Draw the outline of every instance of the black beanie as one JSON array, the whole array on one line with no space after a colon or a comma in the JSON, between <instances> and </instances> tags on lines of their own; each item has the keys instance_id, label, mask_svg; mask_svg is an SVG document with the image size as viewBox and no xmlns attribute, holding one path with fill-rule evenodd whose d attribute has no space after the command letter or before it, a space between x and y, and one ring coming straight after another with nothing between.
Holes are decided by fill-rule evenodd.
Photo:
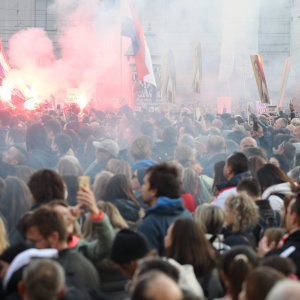
<instances>
[{"instance_id":1,"label":"black beanie","mask_svg":"<svg viewBox=\"0 0 300 300\"><path fill-rule=\"evenodd\" d=\"M150 250L150 248L145 237L141 234L133 231L129 229L123 229L118 232L113 243L111 251L111 260L119 264L128 263L133 260L136 260L145 257Z\"/></svg>"}]
</instances>

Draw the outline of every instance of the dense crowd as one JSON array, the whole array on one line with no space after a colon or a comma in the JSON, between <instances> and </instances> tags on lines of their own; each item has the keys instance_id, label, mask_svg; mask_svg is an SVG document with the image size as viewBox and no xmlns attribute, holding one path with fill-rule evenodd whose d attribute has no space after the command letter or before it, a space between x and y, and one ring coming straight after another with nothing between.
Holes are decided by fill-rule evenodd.
<instances>
[{"instance_id":1,"label":"dense crowd","mask_svg":"<svg viewBox=\"0 0 300 300\"><path fill-rule=\"evenodd\" d=\"M213 114L207 113L197 117L187 108L164 113L136 112L127 107L107 113L91 109L82 112L74 105L63 110L59 108L54 110L41 109L25 113L7 109L0 111L0 298L8 300L104 299L160 300L195 299L292 300L300 298L300 188L300 118L292 105L287 113L254 115Z\"/></svg>"}]
</instances>

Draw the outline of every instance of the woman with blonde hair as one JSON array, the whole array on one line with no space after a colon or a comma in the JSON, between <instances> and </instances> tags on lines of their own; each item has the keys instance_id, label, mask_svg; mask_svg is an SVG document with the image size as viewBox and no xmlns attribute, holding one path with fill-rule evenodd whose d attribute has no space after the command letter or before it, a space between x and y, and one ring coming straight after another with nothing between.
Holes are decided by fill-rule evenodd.
<instances>
[{"instance_id":1,"label":"woman with blonde hair","mask_svg":"<svg viewBox=\"0 0 300 300\"><path fill-rule=\"evenodd\" d=\"M108 171L103 171L99 173L96 176L93 186L93 190L96 200L102 200L104 195L105 194L107 185L109 181L113 176L113 173L112 173Z\"/></svg>"},{"instance_id":2,"label":"woman with blonde hair","mask_svg":"<svg viewBox=\"0 0 300 300\"><path fill-rule=\"evenodd\" d=\"M223 243L224 239L222 232L225 222L225 215L223 210L218 206L208 204L204 204L197 207L194 215L194 219L196 223L198 223L204 232L207 239L215 250L222 253L230 249L231 248Z\"/></svg>"},{"instance_id":3,"label":"woman with blonde hair","mask_svg":"<svg viewBox=\"0 0 300 300\"><path fill-rule=\"evenodd\" d=\"M225 219L227 225L224 232L224 236L225 238L224 243L230 246L241 245L246 245L254 247L256 246L255 238L253 233L253 229L257 226L259 219L259 215L258 208L253 200L244 192L237 195L233 195L227 198L225 205Z\"/></svg>"},{"instance_id":4,"label":"woman with blonde hair","mask_svg":"<svg viewBox=\"0 0 300 300\"><path fill-rule=\"evenodd\" d=\"M115 230L119 230L129 228L129 227L125 220L120 213L117 207L111 203L109 202L102 201L98 201L97 204L98 207L105 212L109 219L112 225Z\"/></svg>"}]
</instances>

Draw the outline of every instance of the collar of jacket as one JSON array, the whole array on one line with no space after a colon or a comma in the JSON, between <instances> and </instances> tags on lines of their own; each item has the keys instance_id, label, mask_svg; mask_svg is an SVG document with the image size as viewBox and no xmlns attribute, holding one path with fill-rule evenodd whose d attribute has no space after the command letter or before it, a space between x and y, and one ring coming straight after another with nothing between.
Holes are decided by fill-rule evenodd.
<instances>
[{"instance_id":1,"label":"collar of jacket","mask_svg":"<svg viewBox=\"0 0 300 300\"><path fill-rule=\"evenodd\" d=\"M166 197L158 197L157 200L156 204L148 209L147 212L155 211L156 210L161 209L176 208L180 206L182 206L182 200L181 198L177 198L173 199Z\"/></svg>"},{"instance_id":2,"label":"collar of jacket","mask_svg":"<svg viewBox=\"0 0 300 300\"><path fill-rule=\"evenodd\" d=\"M252 176L250 171L245 171L247 172L240 173L236 175L227 181L222 183L218 184L217 185L218 190L221 190L227 187L236 187L242 179L247 178Z\"/></svg>"}]
</instances>

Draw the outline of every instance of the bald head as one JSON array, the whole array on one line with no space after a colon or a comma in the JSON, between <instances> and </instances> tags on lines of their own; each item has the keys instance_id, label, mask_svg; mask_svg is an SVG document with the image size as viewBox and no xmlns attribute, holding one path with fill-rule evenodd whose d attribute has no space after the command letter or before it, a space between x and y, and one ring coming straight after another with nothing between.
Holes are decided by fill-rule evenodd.
<instances>
[{"instance_id":1,"label":"bald head","mask_svg":"<svg viewBox=\"0 0 300 300\"><path fill-rule=\"evenodd\" d=\"M242 139L240 143L240 147L241 151L242 151L247 148L255 148L257 147L257 143L255 139L251 137L246 137Z\"/></svg>"},{"instance_id":2,"label":"bald head","mask_svg":"<svg viewBox=\"0 0 300 300\"><path fill-rule=\"evenodd\" d=\"M173 279L162 273L157 271L150 271L143 275L136 286L133 294L131 300L144 300L148 299L155 300L183 300L183 294L180 288Z\"/></svg>"},{"instance_id":3,"label":"bald head","mask_svg":"<svg viewBox=\"0 0 300 300\"><path fill-rule=\"evenodd\" d=\"M282 281L281 281L272 288L266 299L269 300L297 300L299 299L300 291L300 283L295 281L289 280L284 280Z\"/></svg>"}]
</instances>

